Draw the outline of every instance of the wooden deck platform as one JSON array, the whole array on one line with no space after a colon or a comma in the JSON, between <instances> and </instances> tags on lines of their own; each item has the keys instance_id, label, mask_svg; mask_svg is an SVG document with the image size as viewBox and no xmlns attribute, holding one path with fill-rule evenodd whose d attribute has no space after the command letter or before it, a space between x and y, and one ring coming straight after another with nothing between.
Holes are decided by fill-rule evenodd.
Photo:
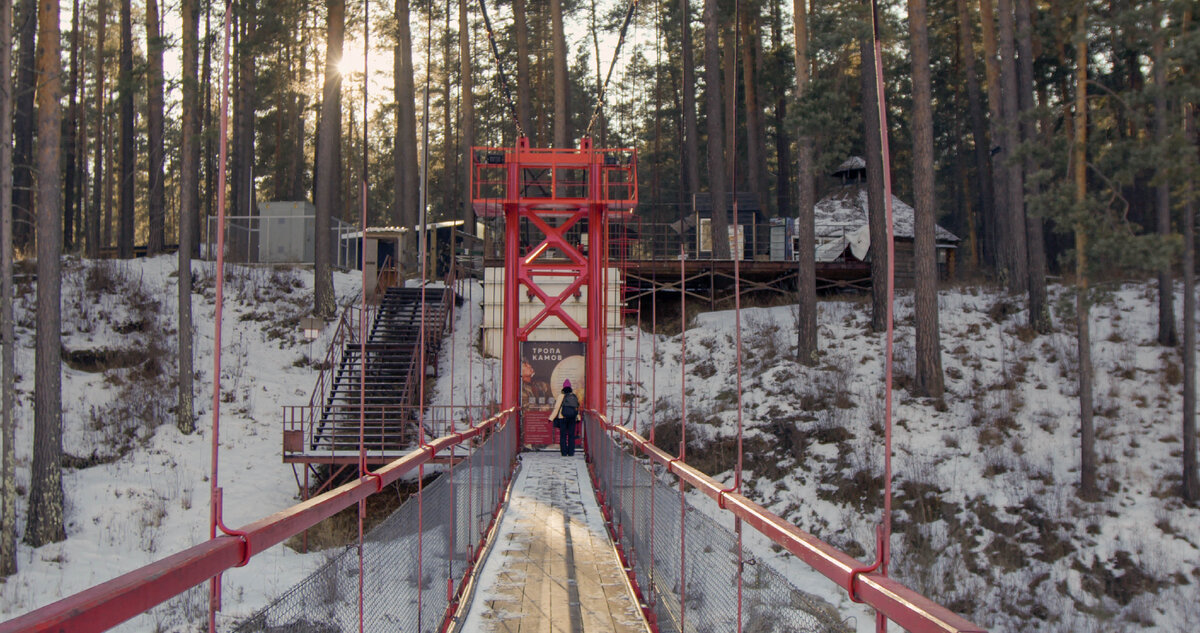
<instances>
[{"instance_id":1,"label":"wooden deck platform","mask_svg":"<svg viewBox=\"0 0 1200 633\"><path fill-rule=\"evenodd\" d=\"M523 464L491 552L482 568L476 594L461 630L503 633L613 632L620 633L649 633L612 545L605 532L603 520L590 485L582 452L573 457L561 457L555 452L532 452L522 454Z\"/></svg>"}]
</instances>

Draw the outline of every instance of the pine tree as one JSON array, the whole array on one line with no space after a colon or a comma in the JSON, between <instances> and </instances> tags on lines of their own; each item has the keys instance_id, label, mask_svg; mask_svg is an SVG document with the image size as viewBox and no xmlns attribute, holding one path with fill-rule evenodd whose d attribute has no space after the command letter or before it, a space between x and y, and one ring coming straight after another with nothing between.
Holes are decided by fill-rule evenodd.
<instances>
[{"instance_id":1,"label":"pine tree","mask_svg":"<svg viewBox=\"0 0 1200 633\"><path fill-rule=\"evenodd\" d=\"M868 35L861 38L860 47L862 63L860 76L862 124L865 141L868 209L868 226L871 247L869 251L872 285L872 310L871 325L873 331L880 332L886 329L886 317L888 306L889 282L887 273L888 265L888 242L883 180L882 145L882 134L879 110L881 97L878 93L876 82L876 64L873 42Z\"/></svg>"},{"instance_id":2,"label":"pine tree","mask_svg":"<svg viewBox=\"0 0 1200 633\"><path fill-rule=\"evenodd\" d=\"M1196 390L1196 332L1195 265L1195 201L1196 191L1193 177L1189 175L1186 181L1183 210L1184 218L1184 254L1183 259L1184 281L1184 338L1183 352L1184 380L1182 426L1182 456L1181 489L1183 500L1194 505L1200 504L1200 476L1197 465ZM1183 110L1185 121L1185 138L1191 146L1188 153L1200 160L1196 152L1197 140L1195 127L1196 111L1194 104L1188 104Z\"/></svg>"},{"instance_id":3,"label":"pine tree","mask_svg":"<svg viewBox=\"0 0 1200 633\"><path fill-rule=\"evenodd\" d=\"M695 65L692 36L690 0L679 0L680 21L681 35L680 39L681 73L682 127L683 175L686 179L683 194L685 205L691 205L694 196L700 189L698 126L695 98L696 85L695 80Z\"/></svg>"},{"instance_id":4,"label":"pine tree","mask_svg":"<svg viewBox=\"0 0 1200 633\"><path fill-rule=\"evenodd\" d=\"M37 269L37 324L35 350L35 428L29 511L24 541L34 547L65 539L61 462L62 456L61 326L62 177L60 162L62 121L59 0L40 0L37 69L38 184Z\"/></svg>"},{"instance_id":5,"label":"pine tree","mask_svg":"<svg viewBox=\"0 0 1200 633\"><path fill-rule=\"evenodd\" d=\"M731 260L726 209L726 170L722 115L722 105L718 13L717 0L704 0L705 45L706 107L708 142L708 176L711 199L711 239L713 258L720 260Z\"/></svg>"},{"instance_id":6,"label":"pine tree","mask_svg":"<svg viewBox=\"0 0 1200 633\"><path fill-rule=\"evenodd\" d=\"M798 335L797 358L799 362L811 366L818 363L815 228L815 182L813 170L813 140L808 133L802 132L798 140L798 163L797 176L799 185L798 198L797 237L799 243L798 262ZM810 82L808 47L808 12L806 0L793 0L794 25L796 92L796 101L801 102L806 98Z\"/></svg>"},{"instance_id":7,"label":"pine tree","mask_svg":"<svg viewBox=\"0 0 1200 633\"><path fill-rule=\"evenodd\" d=\"M1031 215L1025 202L1025 191L1019 197L1026 231L1029 311L1029 325L1035 332L1048 333L1051 329L1051 322L1047 299L1045 242L1042 218ZM1019 96L1021 142L1028 147L1036 143L1037 135L1037 125L1033 116L1034 110L1033 90L1034 76L1031 12L1030 0L1014 0L1016 4L1017 45L1019 50ZM1023 174L1023 186L1033 188L1033 177L1036 167L1031 150L1023 153L1021 169ZM1019 168L1014 164L1013 171Z\"/></svg>"},{"instance_id":8,"label":"pine tree","mask_svg":"<svg viewBox=\"0 0 1200 633\"><path fill-rule=\"evenodd\" d=\"M14 441L15 433L15 359L14 310L12 300L0 301L0 371L2 375L2 409L0 423L0 576L6 577L16 572L16 494ZM13 106L12 81L0 81L0 291L3 297L13 297L13 221L12 118ZM12 41L12 0L0 0L0 41ZM12 76L12 48L5 46L0 48L0 77L8 78Z\"/></svg>"},{"instance_id":9,"label":"pine tree","mask_svg":"<svg viewBox=\"0 0 1200 633\"><path fill-rule=\"evenodd\" d=\"M316 221L314 314L328 319L336 313L336 300L332 283L332 238L330 229L340 194L340 172L337 167L337 151L341 137L340 103L341 76L337 67L342 55L344 34L345 0L327 0L327 36L325 74L317 146L317 165L314 185L316 190Z\"/></svg>"},{"instance_id":10,"label":"pine tree","mask_svg":"<svg viewBox=\"0 0 1200 633\"><path fill-rule=\"evenodd\" d=\"M1154 104L1153 131L1155 142L1161 146L1166 142L1168 134L1167 81L1167 67L1165 36L1157 0L1154 4L1153 79L1155 89ZM1174 280L1169 263L1158 270L1158 344L1173 348L1178 342L1175 321L1174 296ZM1171 234L1170 193L1170 184L1165 173L1166 168L1165 161L1160 161L1159 176L1160 181L1155 188L1155 218L1157 233L1165 239Z\"/></svg>"},{"instance_id":11,"label":"pine tree","mask_svg":"<svg viewBox=\"0 0 1200 633\"><path fill-rule=\"evenodd\" d=\"M118 256L123 259L133 258L135 235L135 137L132 18L131 0L120 0L120 44L118 87L119 115L119 181Z\"/></svg>"},{"instance_id":12,"label":"pine tree","mask_svg":"<svg viewBox=\"0 0 1200 633\"><path fill-rule=\"evenodd\" d=\"M13 189L12 193L14 242L15 249L22 249L30 245L36 220L33 199L33 181L34 99L36 84L35 61L35 44L38 26L38 2L34 0L21 0L16 7L16 24L18 47L16 55L17 73L16 88L13 96L14 102Z\"/></svg>"},{"instance_id":13,"label":"pine tree","mask_svg":"<svg viewBox=\"0 0 1200 633\"><path fill-rule=\"evenodd\" d=\"M1087 227L1079 220L1075 228L1076 268L1076 304L1079 389L1081 432L1080 497L1089 500L1098 499L1097 470L1092 394L1093 386L1093 373L1090 344L1090 301L1088 286ZM1072 166L1075 189L1076 214L1084 216L1087 203L1087 79L1088 75L1087 18L1086 3L1080 2L1077 9L1076 68L1073 155Z\"/></svg>"},{"instance_id":14,"label":"pine tree","mask_svg":"<svg viewBox=\"0 0 1200 633\"><path fill-rule=\"evenodd\" d=\"M397 122L394 143L394 171L393 175L395 208L394 219L400 226L413 227L418 223L419 190L412 52L410 21L410 5L408 0L397 0L395 7L397 39L394 51L394 78ZM414 235L411 231L405 234L400 255L407 273L412 274L416 263Z\"/></svg>"},{"instance_id":15,"label":"pine tree","mask_svg":"<svg viewBox=\"0 0 1200 633\"><path fill-rule=\"evenodd\" d=\"M147 116L149 151L149 203L148 210L149 228L146 254L153 256L163 251L165 244L165 195L164 180L165 174L164 135L164 116L163 39L157 0L145 0L148 63L147 86Z\"/></svg>"},{"instance_id":16,"label":"pine tree","mask_svg":"<svg viewBox=\"0 0 1200 633\"><path fill-rule=\"evenodd\" d=\"M978 230L976 222L972 221L969 226L972 263L978 265L985 260L995 263L994 218L995 213L989 155L989 143L983 110L981 88L976 70L976 62L971 14L966 0L956 0L957 15L959 22L959 41L960 61L967 84L968 106L973 145L973 155L977 175L976 184L977 195L974 204L978 212L975 216L982 218L985 224L983 244L976 239Z\"/></svg>"},{"instance_id":17,"label":"pine tree","mask_svg":"<svg viewBox=\"0 0 1200 633\"><path fill-rule=\"evenodd\" d=\"M525 0L513 0L514 27L517 52L517 94L518 122L526 136L530 135L530 114L531 108L529 50L529 42Z\"/></svg>"},{"instance_id":18,"label":"pine tree","mask_svg":"<svg viewBox=\"0 0 1200 633\"><path fill-rule=\"evenodd\" d=\"M105 49L108 5L106 0L98 0L96 16L97 30L93 75L94 73L95 125L92 135L95 147L92 177L91 201L87 219L87 256L93 259L98 258L101 245L102 194L105 180L108 174L104 169L104 165L106 106Z\"/></svg>"},{"instance_id":19,"label":"pine tree","mask_svg":"<svg viewBox=\"0 0 1200 633\"><path fill-rule=\"evenodd\" d=\"M192 291L191 261L193 244L194 218L198 212L199 174L200 159L198 106L199 102L199 89L197 73L198 55L199 0L181 0L182 24L182 139L180 177L180 201L178 251L178 399L176 409L176 427L184 434L191 434L195 428L193 380Z\"/></svg>"},{"instance_id":20,"label":"pine tree","mask_svg":"<svg viewBox=\"0 0 1200 633\"><path fill-rule=\"evenodd\" d=\"M914 240L916 351L916 389L923 395L939 399L943 395L944 387L939 341L935 223L933 121L927 17L925 0L908 0L908 6L913 84L913 178L915 219Z\"/></svg>"},{"instance_id":21,"label":"pine tree","mask_svg":"<svg viewBox=\"0 0 1200 633\"><path fill-rule=\"evenodd\" d=\"M570 85L568 77L568 54L563 23L563 0L550 0L553 54L554 98L554 115L553 134L554 148L572 148L570 117ZM469 37L464 29L460 37ZM465 22L466 17L459 17ZM469 73L464 72L464 77Z\"/></svg>"}]
</instances>

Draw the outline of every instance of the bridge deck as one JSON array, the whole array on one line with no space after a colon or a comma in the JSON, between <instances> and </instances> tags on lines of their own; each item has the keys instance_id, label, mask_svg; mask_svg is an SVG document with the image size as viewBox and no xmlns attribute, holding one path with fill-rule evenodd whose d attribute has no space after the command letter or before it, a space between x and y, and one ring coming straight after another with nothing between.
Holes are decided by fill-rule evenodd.
<instances>
[{"instance_id":1,"label":"bridge deck","mask_svg":"<svg viewBox=\"0 0 1200 633\"><path fill-rule=\"evenodd\" d=\"M603 520L590 485L582 452L574 457L562 457L552 452L523 453L523 464L492 550L481 572L480 584L465 622L464 631L487 631L503 633L603 631L644 633L648 630L604 527Z\"/></svg>"}]
</instances>

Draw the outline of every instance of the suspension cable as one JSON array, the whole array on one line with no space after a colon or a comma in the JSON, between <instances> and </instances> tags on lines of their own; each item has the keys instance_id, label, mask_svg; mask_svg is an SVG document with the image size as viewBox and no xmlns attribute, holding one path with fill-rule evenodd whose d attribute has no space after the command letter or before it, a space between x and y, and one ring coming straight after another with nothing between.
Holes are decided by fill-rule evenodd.
<instances>
[{"instance_id":1,"label":"suspension cable","mask_svg":"<svg viewBox=\"0 0 1200 633\"><path fill-rule=\"evenodd\" d=\"M366 247L368 176L368 135L369 119L368 115L369 65L368 52L370 48L370 7L369 0L363 0L364 19L363 28L364 39L363 52L363 119L362 138L361 211L360 255L361 269L361 303L359 321L360 364L359 397L359 478L371 475L366 461L365 438L365 406L367 371L367 292ZM364 632L364 521L366 510L366 502L364 498L358 502L357 514L358 551L358 593L357 600L359 633Z\"/></svg>"},{"instance_id":2,"label":"suspension cable","mask_svg":"<svg viewBox=\"0 0 1200 633\"><path fill-rule=\"evenodd\" d=\"M686 457L687 426L686 409L686 333L687 329L686 306L686 257L683 231L680 233L680 283L681 299L680 303L681 343L680 364L681 384L680 388L681 398L680 410L681 432L677 461L685 461ZM687 508L686 495L686 481L680 477L680 583L679 587L680 603L679 611L680 623L680 630L686 630L686 512Z\"/></svg>"},{"instance_id":3,"label":"suspension cable","mask_svg":"<svg viewBox=\"0 0 1200 633\"><path fill-rule=\"evenodd\" d=\"M737 160L732 163L731 176L731 188L733 195L734 248L734 275L735 305L737 410L737 460L734 474L735 478L733 489L737 494L741 492L743 470L743 397L742 380L743 376L740 286L740 260L743 253L742 240L737 189L738 181ZM735 517L735 528L737 540L738 565L737 572L737 628L741 631L743 614L743 579L742 572L744 564L743 529L741 517ZM735 20L734 27L734 52L730 62L734 70L735 81L731 96L732 100L731 108L736 122L737 102L738 94L736 76L737 61L740 53L740 37L741 17L739 0L734 1ZM730 134L733 142L729 152L736 157L736 123ZM720 506L724 507L724 496L722 496ZM743 73L749 72L749 68L743 68ZM754 140L747 138L748 144Z\"/></svg>"},{"instance_id":4,"label":"suspension cable","mask_svg":"<svg viewBox=\"0 0 1200 633\"><path fill-rule=\"evenodd\" d=\"M851 600L858 601L854 584L859 575L878 571L882 576L887 577L890 551L892 500L892 431L894 320L894 239L892 189L890 169L890 154L882 66L882 47L878 1L871 0L873 49L876 98L883 167L884 200L886 213L887 249L887 290L885 358L885 409L884 416L885 438L884 475L884 507L880 523L877 527L877 555L873 564L852 570L847 587ZM876 615L876 629L878 633L884 633L887 628L887 618L877 610Z\"/></svg>"},{"instance_id":5,"label":"suspension cable","mask_svg":"<svg viewBox=\"0 0 1200 633\"><path fill-rule=\"evenodd\" d=\"M225 236L226 222L226 194L228 143L228 112L230 69L230 52L232 11L232 0L226 0L225 5L219 127L218 199L217 203L218 223L214 327L214 362L212 412L210 496L210 540L215 538L218 527L225 533L230 532L223 527L222 493L219 483L219 447L222 337ZM216 633L215 611L220 608L221 594L221 574L217 574L210 582L209 603L209 633Z\"/></svg>"},{"instance_id":6,"label":"suspension cable","mask_svg":"<svg viewBox=\"0 0 1200 633\"><path fill-rule=\"evenodd\" d=\"M516 128L518 137L525 137L525 132L522 126L507 78L505 74L498 47L488 12L485 0L479 0L478 4L484 21L490 47L497 70L498 78L505 96L509 110Z\"/></svg>"},{"instance_id":7,"label":"suspension cable","mask_svg":"<svg viewBox=\"0 0 1200 633\"><path fill-rule=\"evenodd\" d=\"M597 101L591 118L584 134L585 137L590 137L593 129L602 111L604 99L623 45L629 25L635 13L640 0L632 0L626 13L620 30L618 42L606 76L597 96ZM480 0L481 5L484 0Z\"/></svg>"}]
</instances>

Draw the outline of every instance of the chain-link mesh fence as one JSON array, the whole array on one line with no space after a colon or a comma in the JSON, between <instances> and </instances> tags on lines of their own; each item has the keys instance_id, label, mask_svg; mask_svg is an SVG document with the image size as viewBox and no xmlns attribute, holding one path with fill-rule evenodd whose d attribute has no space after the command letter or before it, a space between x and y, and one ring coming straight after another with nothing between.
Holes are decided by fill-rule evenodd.
<instances>
[{"instance_id":1,"label":"chain-link mesh fence","mask_svg":"<svg viewBox=\"0 0 1200 633\"><path fill-rule=\"evenodd\" d=\"M589 456L593 462L598 491L609 511L613 527L647 602L652 606L660 631L706 633L711 631L840 633L851 631L833 607L818 597L799 588L772 567L755 559L752 553L744 548L739 562L737 533L682 501L679 485L666 483L604 431L597 420L591 415L585 416ZM740 626L738 620L738 570L742 576L742 612Z\"/></svg>"},{"instance_id":2,"label":"chain-link mesh fence","mask_svg":"<svg viewBox=\"0 0 1200 633\"><path fill-rule=\"evenodd\" d=\"M363 546L363 631L398 631L439 632L454 593L458 590L469 564L475 559L481 539L495 515L517 451L517 425L511 419L466 456L462 450L451 461L460 460L420 492L409 497L402 506L365 536ZM330 559L325 565L234 629L240 633L263 632L329 633L358 630L359 560L356 543Z\"/></svg>"}]
</instances>

